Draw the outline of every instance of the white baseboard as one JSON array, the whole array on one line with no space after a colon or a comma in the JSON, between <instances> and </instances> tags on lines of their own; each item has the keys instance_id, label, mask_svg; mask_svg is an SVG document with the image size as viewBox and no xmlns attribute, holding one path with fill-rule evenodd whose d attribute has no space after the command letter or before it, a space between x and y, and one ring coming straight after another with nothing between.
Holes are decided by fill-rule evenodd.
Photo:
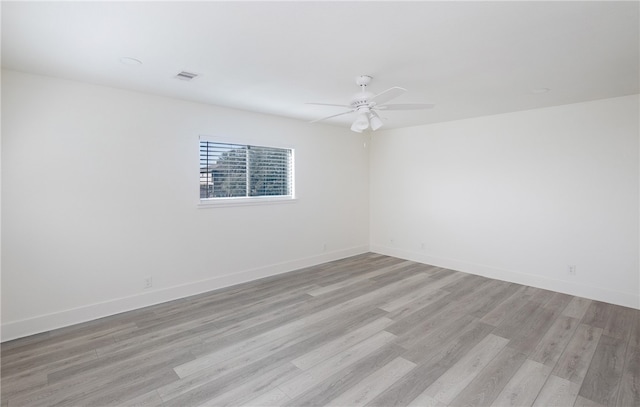
<instances>
[{"instance_id":1,"label":"white baseboard","mask_svg":"<svg viewBox=\"0 0 640 407\"><path fill-rule=\"evenodd\" d=\"M376 253L436 266L495 279L563 293L636 309L640 309L640 295L631 293L621 292L593 286L568 282L535 275L504 270L488 266L453 259L441 258L418 252L414 252L377 245L370 245L370 251Z\"/></svg>"},{"instance_id":2,"label":"white baseboard","mask_svg":"<svg viewBox=\"0 0 640 407\"><path fill-rule=\"evenodd\" d=\"M125 312L226 287L303 268L368 252L368 246L359 246L341 250L329 252L309 257L266 266L173 287L154 290L138 295L111 300L22 320L5 323L1 325L1 338L2 342L92 320Z\"/></svg>"}]
</instances>

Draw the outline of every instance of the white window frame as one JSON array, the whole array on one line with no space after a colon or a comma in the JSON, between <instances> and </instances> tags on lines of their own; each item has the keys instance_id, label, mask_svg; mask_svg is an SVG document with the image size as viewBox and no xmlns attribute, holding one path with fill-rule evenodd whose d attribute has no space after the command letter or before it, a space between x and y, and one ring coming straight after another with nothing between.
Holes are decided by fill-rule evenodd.
<instances>
[{"instance_id":1,"label":"white window frame","mask_svg":"<svg viewBox=\"0 0 640 407\"><path fill-rule=\"evenodd\" d=\"M223 137L221 136L217 137L200 135L198 141L198 150L200 146L200 142L207 142L250 146L272 148L285 149L290 150L291 155L290 162L291 167L290 174L291 195L265 196L224 197L208 198L200 198L198 208L206 208L236 206L261 205L282 204L293 203L297 201L295 184L295 148L291 146L269 143L253 140ZM200 195L200 187L198 193Z\"/></svg>"}]
</instances>

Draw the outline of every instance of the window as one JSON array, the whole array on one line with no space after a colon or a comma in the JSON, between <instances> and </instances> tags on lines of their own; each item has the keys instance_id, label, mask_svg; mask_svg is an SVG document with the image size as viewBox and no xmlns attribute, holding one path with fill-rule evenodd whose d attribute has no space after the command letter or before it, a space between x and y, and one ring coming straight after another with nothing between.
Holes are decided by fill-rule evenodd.
<instances>
[{"instance_id":1,"label":"window","mask_svg":"<svg viewBox=\"0 0 640 407\"><path fill-rule=\"evenodd\" d=\"M293 150L289 149L224 143L200 140L200 201L212 201L233 198L293 198Z\"/></svg>"}]
</instances>

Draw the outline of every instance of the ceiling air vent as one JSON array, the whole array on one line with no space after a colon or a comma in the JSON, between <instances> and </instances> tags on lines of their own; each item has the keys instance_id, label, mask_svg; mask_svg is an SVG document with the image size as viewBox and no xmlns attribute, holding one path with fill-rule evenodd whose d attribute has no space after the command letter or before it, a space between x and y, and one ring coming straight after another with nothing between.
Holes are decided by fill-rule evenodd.
<instances>
[{"instance_id":1,"label":"ceiling air vent","mask_svg":"<svg viewBox=\"0 0 640 407\"><path fill-rule=\"evenodd\" d=\"M198 76L197 74L184 71L180 72L176 75L176 78L182 80L189 81L193 79Z\"/></svg>"}]
</instances>

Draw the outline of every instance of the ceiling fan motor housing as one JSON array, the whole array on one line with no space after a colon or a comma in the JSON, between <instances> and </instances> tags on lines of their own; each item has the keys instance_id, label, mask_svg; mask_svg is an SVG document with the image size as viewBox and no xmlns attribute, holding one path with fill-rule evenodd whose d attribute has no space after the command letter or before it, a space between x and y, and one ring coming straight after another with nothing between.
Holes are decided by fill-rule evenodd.
<instances>
[{"instance_id":1,"label":"ceiling fan motor housing","mask_svg":"<svg viewBox=\"0 0 640 407\"><path fill-rule=\"evenodd\" d=\"M355 95L354 96L352 100L351 105L354 109L359 110L365 107L370 108L368 100L374 95L370 92L363 92Z\"/></svg>"},{"instance_id":2,"label":"ceiling fan motor housing","mask_svg":"<svg viewBox=\"0 0 640 407\"><path fill-rule=\"evenodd\" d=\"M366 91L366 86L372 81L372 77L368 75L362 75L357 77L356 78L356 84L361 87L361 92L354 95L351 104L353 108L359 111L363 110L364 106L368 112L370 106L368 100L374 96L374 94L370 92Z\"/></svg>"}]
</instances>

